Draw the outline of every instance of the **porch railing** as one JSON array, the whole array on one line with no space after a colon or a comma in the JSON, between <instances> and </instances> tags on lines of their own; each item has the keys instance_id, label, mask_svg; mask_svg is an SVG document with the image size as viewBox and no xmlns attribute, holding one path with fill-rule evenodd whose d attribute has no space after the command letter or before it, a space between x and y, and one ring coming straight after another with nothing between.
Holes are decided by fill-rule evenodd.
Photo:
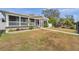
<instances>
[{"instance_id":1,"label":"porch railing","mask_svg":"<svg viewBox=\"0 0 79 59\"><path fill-rule=\"evenodd\" d=\"M9 27L12 27L19 26L19 22L17 21L9 21Z\"/></svg>"},{"instance_id":2,"label":"porch railing","mask_svg":"<svg viewBox=\"0 0 79 59\"><path fill-rule=\"evenodd\" d=\"M9 21L9 26L11 27L22 26L27 26L28 24L28 22L23 22L19 23L19 21Z\"/></svg>"},{"instance_id":3,"label":"porch railing","mask_svg":"<svg viewBox=\"0 0 79 59\"><path fill-rule=\"evenodd\" d=\"M21 22L21 26L28 26L28 22Z\"/></svg>"},{"instance_id":4,"label":"porch railing","mask_svg":"<svg viewBox=\"0 0 79 59\"><path fill-rule=\"evenodd\" d=\"M13 27L24 26L28 26L28 23L29 23L29 26L33 26L37 27L40 26L35 23L35 22L20 22L19 24L19 21L9 21L9 27Z\"/></svg>"},{"instance_id":5,"label":"porch railing","mask_svg":"<svg viewBox=\"0 0 79 59\"><path fill-rule=\"evenodd\" d=\"M35 26L35 22L30 22L29 25L31 26Z\"/></svg>"}]
</instances>

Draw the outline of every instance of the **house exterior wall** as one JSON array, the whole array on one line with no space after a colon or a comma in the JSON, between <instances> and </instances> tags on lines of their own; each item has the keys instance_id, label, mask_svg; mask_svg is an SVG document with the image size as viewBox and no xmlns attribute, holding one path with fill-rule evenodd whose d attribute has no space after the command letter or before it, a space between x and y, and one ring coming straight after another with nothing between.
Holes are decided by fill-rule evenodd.
<instances>
[{"instance_id":1,"label":"house exterior wall","mask_svg":"<svg viewBox=\"0 0 79 59\"><path fill-rule=\"evenodd\" d=\"M9 25L9 19L7 14L5 15L6 23L6 27L10 26Z\"/></svg>"},{"instance_id":2,"label":"house exterior wall","mask_svg":"<svg viewBox=\"0 0 79 59\"><path fill-rule=\"evenodd\" d=\"M0 19L0 30L5 30L6 26L6 22L2 22L2 19Z\"/></svg>"},{"instance_id":3,"label":"house exterior wall","mask_svg":"<svg viewBox=\"0 0 79 59\"><path fill-rule=\"evenodd\" d=\"M24 16L20 16L12 14L6 14L6 24L8 28L9 26L9 15L16 16L20 17L19 18L19 26L21 26L21 17L22 17ZM39 19L38 18L39 22L39 27L42 27L43 20ZM28 23L28 26L30 26L30 22L31 24L30 19L29 17L24 17L29 19L27 19ZM34 21L34 25L36 25L35 21L36 19Z\"/></svg>"},{"instance_id":4,"label":"house exterior wall","mask_svg":"<svg viewBox=\"0 0 79 59\"><path fill-rule=\"evenodd\" d=\"M4 16L2 12L0 12L0 30L5 30L6 24L6 22L2 22L3 18L5 20Z\"/></svg>"},{"instance_id":5,"label":"house exterior wall","mask_svg":"<svg viewBox=\"0 0 79 59\"><path fill-rule=\"evenodd\" d=\"M30 26L30 17L23 16L15 14L7 13L5 13L5 18L6 22L4 23L3 24L0 19L0 23L0 29L5 29L6 31L7 27L9 29L8 27L10 27L9 22L9 15L14 16L20 17L19 18L19 26L18 27L19 27L23 26L21 25L22 21L21 23L21 17L28 18L26 19L28 23L27 26ZM47 19L45 20L45 17L44 19L42 18L33 18L34 20L34 26L36 27L40 27L38 28L44 27L44 21L46 21L47 21ZM39 25L36 25L36 20L39 20ZM16 27L16 28L17 28L17 27Z\"/></svg>"}]
</instances>

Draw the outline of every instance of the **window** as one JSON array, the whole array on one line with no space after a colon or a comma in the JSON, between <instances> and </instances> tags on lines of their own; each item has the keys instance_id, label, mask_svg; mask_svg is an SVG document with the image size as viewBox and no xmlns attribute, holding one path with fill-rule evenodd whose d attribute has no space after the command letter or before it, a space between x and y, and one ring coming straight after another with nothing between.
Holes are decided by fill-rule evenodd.
<instances>
[{"instance_id":1,"label":"window","mask_svg":"<svg viewBox=\"0 0 79 59\"><path fill-rule=\"evenodd\" d=\"M6 22L5 19L2 18L2 22Z\"/></svg>"}]
</instances>

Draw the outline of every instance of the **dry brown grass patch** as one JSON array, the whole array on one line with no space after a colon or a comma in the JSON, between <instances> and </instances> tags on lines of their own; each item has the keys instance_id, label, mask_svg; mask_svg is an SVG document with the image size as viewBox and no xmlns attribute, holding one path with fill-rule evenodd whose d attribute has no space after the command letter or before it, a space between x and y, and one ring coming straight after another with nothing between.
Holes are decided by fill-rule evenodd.
<instances>
[{"instance_id":1,"label":"dry brown grass patch","mask_svg":"<svg viewBox=\"0 0 79 59\"><path fill-rule=\"evenodd\" d=\"M70 35L56 32L44 30L42 29L43 30L39 30L26 32L13 34L7 34L3 35L0 39L1 39L0 42L0 50L34 50L32 51L37 50L44 50L42 51L49 50L47 51L52 50L59 50L57 51L64 50L79 50L79 36Z\"/></svg>"}]
</instances>

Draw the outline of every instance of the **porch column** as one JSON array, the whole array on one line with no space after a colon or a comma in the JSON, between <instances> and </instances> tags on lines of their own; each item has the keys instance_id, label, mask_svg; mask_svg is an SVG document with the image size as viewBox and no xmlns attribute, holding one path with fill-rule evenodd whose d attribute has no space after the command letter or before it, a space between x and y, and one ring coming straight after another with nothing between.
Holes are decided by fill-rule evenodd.
<instances>
[{"instance_id":1,"label":"porch column","mask_svg":"<svg viewBox=\"0 0 79 59\"><path fill-rule=\"evenodd\" d=\"M34 26L33 24L34 28L36 24L35 23L36 18L35 20L34 18Z\"/></svg>"},{"instance_id":2,"label":"porch column","mask_svg":"<svg viewBox=\"0 0 79 59\"><path fill-rule=\"evenodd\" d=\"M6 25L8 28L9 24L9 15L6 15Z\"/></svg>"},{"instance_id":3,"label":"porch column","mask_svg":"<svg viewBox=\"0 0 79 59\"><path fill-rule=\"evenodd\" d=\"M19 16L19 26L21 26L21 16Z\"/></svg>"},{"instance_id":4,"label":"porch column","mask_svg":"<svg viewBox=\"0 0 79 59\"><path fill-rule=\"evenodd\" d=\"M36 18L34 22L35 24L34 23L35 27L37 27L36 24Z\"/></svg>"},{"instance_id":5,"label":"porch column","mask_svg":"<svg viewBox=\"0 0 79 59\"><path fill-rule=\"evenodd\" d=\"M9 15L6 14L5 18L6 16L6 26L9 27ZM9 31L9 29L6 29L6 33L10 32Z\"/></svg>"},{"instance_id":6,"label":"porch column","mask_svg":"<svg viewBox=\"0 0 79 59\"><path fill-rule=\"evenodd\" d=\"M41 18L40 20L40 26L42 29L43 26L43 22Z\"/></svg>"},{"instance_id":7,"label":"porch column","mask_svg":"<svg viewBox=\"0 0 79 59\"><path fill-rule=\"evenodd\" d=\"M41 27L41 19L39 19L39 27Z\"/></svg>"},{"instance_id":8,"label":"porch column","mask_svg":"<svg viewBox=\"0 0 79 59\"><path fill-rule=\"evenodd\" d=\"M28 26L30 26L30 18L28 16Z\"/></svg>"}]
</instances>

